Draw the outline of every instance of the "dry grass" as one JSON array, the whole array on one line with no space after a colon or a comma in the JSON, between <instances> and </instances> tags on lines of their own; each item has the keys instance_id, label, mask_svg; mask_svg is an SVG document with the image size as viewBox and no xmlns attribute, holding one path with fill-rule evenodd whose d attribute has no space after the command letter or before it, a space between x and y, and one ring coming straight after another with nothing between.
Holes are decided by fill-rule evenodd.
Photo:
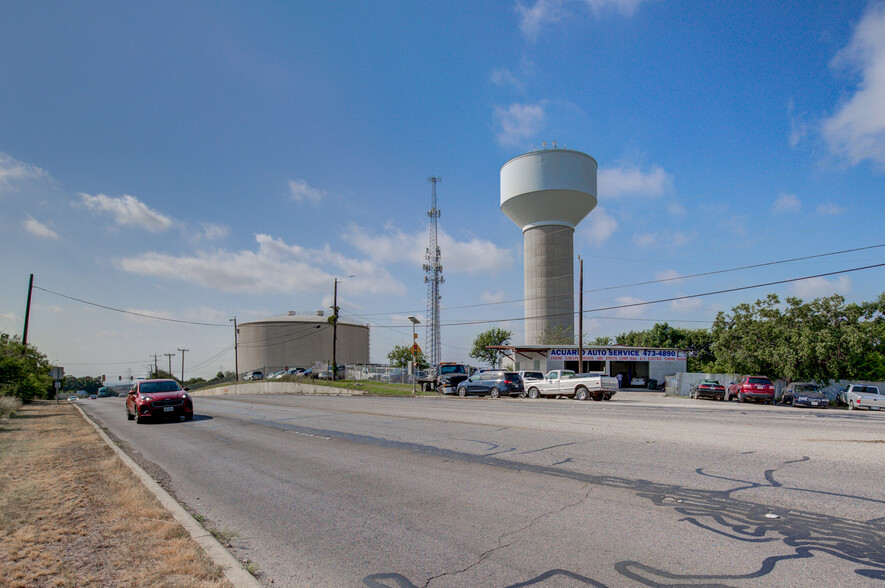
<instances>
[{"instance_id":1,"label":"dry grass","mask_svg":"<svg viewBox=\"0 0 885 588\"><path fill-rule=\"evenodd\" d=\"M20 407L15 418L0 420L0 567L3 571L1 583L12 587L53 586L230 586L222 574L184 530L116 457L71 405L38 402Z\"/></svg>"}]
</instances>

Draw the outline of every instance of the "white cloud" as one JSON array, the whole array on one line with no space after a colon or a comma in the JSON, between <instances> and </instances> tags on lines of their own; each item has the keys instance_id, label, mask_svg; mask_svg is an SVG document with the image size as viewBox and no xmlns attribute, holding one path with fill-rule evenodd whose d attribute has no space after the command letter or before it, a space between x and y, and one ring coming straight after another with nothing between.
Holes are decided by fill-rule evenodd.
<instances>
[{"instance_id":1,"label":"white cloud","mask_svg":"<svg viewBox=\"0 0 885 588\"><path fill-rule=\"evenodd\" d=\"M858 71L861 79L855 92L839 106L838 111L823 124L823 136L828 141L831 151L839 155L857 155L885 145L885 85L885 2L871 2L867 11L857 26L849 43L836 56L830 64L835 69ZM869 153L857 159L869 158L885 165L885 151L880 150L875 153Z\"/></svg>"},{"instance_id":2,"label":"white cloud","mask_svg":"<svg viewBox=\"0 0 885 588\"><path fill-rule=\"evenodd\" d=\"M24 223L24 228L30 233L39 237L55 240L59 240L59 235L46 225L29 216Z\"/></svg>"},{"instance_id":3,"label":"white cloud","mask_svg":"<svg viewBox=\"0 0 885 588\"><path fill-rule=\"evenodd\" d=\"M328 195L325 191L309 186L305 180L301 179L288 181L291 199L297 202L308 202L316 204L322 201Z\"/></svg>"},{"instance_id":4,"label":"white cloud","mask_svg":"<svg viewBox=\"0 0 885 588\"><path fill-rule=\"evenodd\" d=\"M614 199L624 196L633 195L643 197L659 197L672 189L672 177L659 166L653 166L651 170L644 172L635 166L624 166L620 167L600 169L598 175L599 195L601 199L609 198Z\"/></svg>"},{"instance_id":5,"label":"white cloud","mask_svg":"<svg viewBox=\"0 0 885 588\"><path fill-rule=\"evenodd\" d=\"M206 241L214 241L224 239L229 235L230 231L229 227L225 225L221 225L213 223L201 223L200 224L201 230L191 235L194 239Z\"/></svg>"},{"instance_id":6,"label":"white cloud","mask_svg":"<svg viewBox=\"0 0 885 588\"><path fill-rule=\"evenodd\" d=\"M634 14L643 0L535 0L534 4L527 5L521 1L517 1L516 8L520 21L520 29L527 38L535 39L543 27L573 18L576 11L572 7L583 5L591 11L598 17L605 11L610 9L628 17Z\"/></svg>"},{"instance_id":7,"label":"white cloud","mask_svg":"<svg viewBox=\"0 0 885 588\"><path fill-rule=\"evenodd\" d=\"M673 216L684 216L688 213L686 207L682 204L676 201L668 203L667 208L668 212Z\"/></svg>"},{"instance_id":8,"label":"white cloud","mask_svg":"<svg viewBox=\"0 0 885 588\"><path fill-rule=\"evenodd\" d=\"M669 269L664 271L658 272L655 276L655 280L666 280L672 284L680 282L681 274L673 269Z\"/></svg>"},{"instance_id":9,"label":"white cloud","mask_svg":"<svg viewBox=\"0 0 885 588\"><path fill-rule=\"evenodd\" d=\"M801 201L793 194L782 193L777 197L771 210L776 213L793 212L798 212L801 208Z\"/></svg>"},{"instance_id":10,"label":"white cloud","mask_svg":"<svg viewBox=\"0 0 885 588\"><path fill-rule=\"evenodd\" d=\"M615 218L611 217L602 207L598 207L590 213L585 221L578 226L578 230L582 239L598 247L604 244L612 235L617 230L618 224Z\"/></svg>"},{"instance_id":11,"label":"white cloud","mask_svg":"<svg viewBox=\"0 0 885 588\"><path fill-rule=\"evenodd\" d=\"M494 110L495 127L498 142L504 146L517 146L522 142L535 136L543 129L545 120L545 112L543 104L523 104L513 103L508 108L496 106Z\"/></svg>"},{"instance_id":12,"label":"white cloud","mask_svg":"<svg viewBox=\"0 0 885 588\"><path fill-rule=\"evenodd\" d=\"M803 113L795 114L795 106L793 100L790 100L787 106L790 123L789 146L796 147L801 141L807 137L811 129L811 125L807 121L803 120L804 116Z\"/></svg>"},{"instance_id":13,"label":"white cloud","mask_svg":"<svg viewBox=\"0 0 885 588\"><path fill-rule=\"evenodd\" d=\"M841 207L834 203L825 203L820 205L816 209L816 214L823 216L835 216L843 213L845 209Z\"/></svg>"},{"instance_id":14,"label":"white cloud","mask_svg":"<svg viewBox=\"0 0 885 588\"><path fill-rule=\"evenodd\" d=\"M638 318L644 313L647 305L638 305L615 309L615 314L621 318ZM644 299L632 297L620 297L615 300L618 305L628 305L639 304L645 302Z\"/></svg>"},{"instance_id":15,"label":"white cloud","mask_svg":"<svg viewBox=\"0 0 885 588\"><path fill-rule=\"evenodd\" d=\"M419 267L424 263L426 250L428 243L428 234L426 229L416 233L405 233L388 225L381 234L370 233L366 228L351 224L341 237L367 255L372 262L380 264L405 261ZM467 241L459 241L440 229L437 236L445 273L474 273L512 267L515 255L513 251L499 247L492 242L475 237Z\"/></svg>"},{"instance_id":16,"label":"white cloud","mask_svg":"<svg viewBox=\"0 0 885 588\"><path fill-rule=\"evenodd\" d=\"M493 71L490 77L490 81L495 85L501 87L511 87L521 92L524 91L524 85L519 78L508 69L502 67Z\"/></svg>"},{"instance_id":17,"label":"white cloud","mask_svg":"<svg viewBox=\"0 0 885 588\"><path fill-rule=\"evenodd\" d=\"M134 226L146 229L152 232L161 232L170 228L175 224L173 220L166 216L153 210L136 198L130 195L124 195L118 198L110 197L103 194L92 195L80 193L83 204L89 209L93 211L110 213L118 225L125 225Z\"/></svg>"},{"instance_id":18,"label":"white cloud","mask_svg":"<svg viewBox=\"0 0 885 588\"><path fill-rule=\"evenodd\" d=\"M667 246L681 246L686 244L693 240L696 235L695 233L687 234L681 231L668 231L664 230L656 233L644 233L634 235L633 239L634 243L637 247Z\"/></svg>"},{"instance_id":19,"label":"white cloud","mask_svg":"<svg viewBox=\"0 0 885 588\"><path fill-rule=\"evenodd\" d=\"M696 311L702 308L702 301L698 298L687 298L689 299L675 300L670 303L670 309L676 312L684 313L688 313Z\"/></svg>"},{"instance_id":20,"label":"white cloud","mask_svg":"<svg viewBox=\"0 0 885 588\"><path fill-rule=\"evenodd\" d=\"M851 279L846 276L841 276L833 280L828 280L825 278L812 278L796 282L792 284L791 289L794 295L798 297L806 300L838 294L846 295L850 293L852 285Z\"/></svg>"},{"instance_id":21,"label":"white cloud","mask_svg":"<svg viewBox=\"0 0 885 588\"><path fill-rule=\"evenodd\" d=\"M48 173L44 170L40 168L17 160L5 153L0 152L0 194L7 188L10 187L23 180L42 178L48 177Z\"/></svg>"},{"instance_id":22,"label":"white cloud","mask_svg":"<svg viewBox=\"0 0 885 588\"><path fill-rule=\"evenodd\" d=\"M502 291L494 292L494 293L485 291L480 294L481 301L485 303L498 303L503 301L507 299L506 293Z\"/></svg>"},{"instance_id":23,"label":"white cloud","mask_svg":"<svg viewBox=\"0 0 885 588\"><path fill-rule=\"evenodd\" d=\"M327 290L336 275L356 275L350 281L356 291L378 294L401 294L406 290L386 269L369 260L351 259L332 251L328 245L320 249L310 249L295 245L289 245L268 235L258 234L255 238L258 245L257 251L228 251L219 249L178 256L152 252L129 258L116 261L123 270L138 274L195 283L207 288L229 292L268 293L283 293Z\"/></svg>"}]
</instances>

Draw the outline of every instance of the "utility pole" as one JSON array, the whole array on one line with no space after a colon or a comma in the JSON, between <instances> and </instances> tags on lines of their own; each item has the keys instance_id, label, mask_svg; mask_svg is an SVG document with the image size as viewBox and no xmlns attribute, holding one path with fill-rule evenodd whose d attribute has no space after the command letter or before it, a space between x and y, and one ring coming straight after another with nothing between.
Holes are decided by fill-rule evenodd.
<instances>
[{"instance_id":1,"label":"utility pole","mask_svg":"<svg viewBox=\"0 0 885 588\"><path fill-rule=\"evenodd\" d=\"M182 365L181 370L181 379L182 385L184 382L184 353L188 351L189 351L189 349L181 348L177 348L178 351L181 352L181 361Z\"/></svg>"},{"instance_id":2,"label":"utility pole","mask_svg":"<svg viewBox=\"0 0 885 588\"><path fill-rule=\"evenodd\" d=\"M579 254L578 258L580 267L579 276L579 351L579 373L584 373L583 346L583 261Z\"/></svg>"},{"instance_id":3,"label":"utility pole","mask_svg":"<svg viewBox=\"0 0 885 588\"><path fill-rule=\"evenodd\" d=\"M333 335L332 364L332 371L331 378L334 382L336 378L337 372L337 358L336 354L337 348L337 331L338 313L339 309L337 305L337 276L334 280L333 299L333 308L332 306L333 313L332 317Z\"/></svg>"},{"instance_id":4,"label":"utility pole","mask_svg":"<svg viewBox=\"0 0 885 588\"><path fill-rule=\"evenodd\" d=\"M154 363L154 370L153 375L155 378L158 374L158 367L157 363L158 359L158 354L153 354L152 356L154 360L153 365Z\"/></svg>"},{"instance_id":5,"label":"utility pole","mask_svg":"<svg viewBox=\"0 0 885 588\"><path fill-rule=\"evenodd\" d=\"M23 345L27 345L28 330L29 322L29 316L30 310L34 276L33 274L30 274L28 291L26 307L26 311L24 321L24 325L22 341Z\"/></svg>"},{"instance_id":6,"label":"utility pole","mask_svg":"<svg viewBox=\"0 0 885 588\"><path fill-rule=\"evenodd\" d=\"M235 355L235 381L239 381L238 358L238 335L237 320L236 315L233 319L229 319L229 322L233 322L234 327L235 341L234 347Z\"/></svg>"},{"instance_id":7,"label":"utility pole","mask_svg":"<svg viewBox=\"0 0 885 588\"><path fill-rule=\"evenodd\" d=\"M166 353L163 355L167 356L168 360L168 372L171 378L172 377L171 367L171 358L175 356L175 354L173 353Z\"/></svg>"}]
</instances>

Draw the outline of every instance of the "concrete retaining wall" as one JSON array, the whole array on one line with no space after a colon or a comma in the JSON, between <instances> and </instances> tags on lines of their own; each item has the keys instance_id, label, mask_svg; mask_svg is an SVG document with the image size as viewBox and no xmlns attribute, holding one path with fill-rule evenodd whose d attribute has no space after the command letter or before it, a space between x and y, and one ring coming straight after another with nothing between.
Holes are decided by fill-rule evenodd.
<instances>
[{"instance_id":1,"label":"concrete retaining wall","mask_svg":"<svg viewBox=\"0 0 885 588\"><path fill-rule=\"evenodd\" d=\"M346 389L299 382L281 382L255 381L193 391L189 392L194 396L239 395L274 394L317 395L340 396L352 396L366 394L363 390Z\"/></svg>"}]
</instances>

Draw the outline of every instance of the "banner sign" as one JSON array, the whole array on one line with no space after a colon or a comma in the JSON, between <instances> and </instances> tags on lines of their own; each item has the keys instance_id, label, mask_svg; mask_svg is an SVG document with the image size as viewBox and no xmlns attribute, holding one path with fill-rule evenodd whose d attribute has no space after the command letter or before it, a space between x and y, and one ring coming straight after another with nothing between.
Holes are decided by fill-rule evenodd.
<instances>
[{"instance_id":1,"label":"banner sign","mask_svg":"<svg viewBox=\"0 0 885 588\"><path fill-rule=\"evenodd\" d=\"M685 351L652 349L588 349L584 348L583 353L584 361L669 361L686 360ZM551 349L549 355L549 360L578 361L578 349Z\"/></svg>"}]
</instances>

